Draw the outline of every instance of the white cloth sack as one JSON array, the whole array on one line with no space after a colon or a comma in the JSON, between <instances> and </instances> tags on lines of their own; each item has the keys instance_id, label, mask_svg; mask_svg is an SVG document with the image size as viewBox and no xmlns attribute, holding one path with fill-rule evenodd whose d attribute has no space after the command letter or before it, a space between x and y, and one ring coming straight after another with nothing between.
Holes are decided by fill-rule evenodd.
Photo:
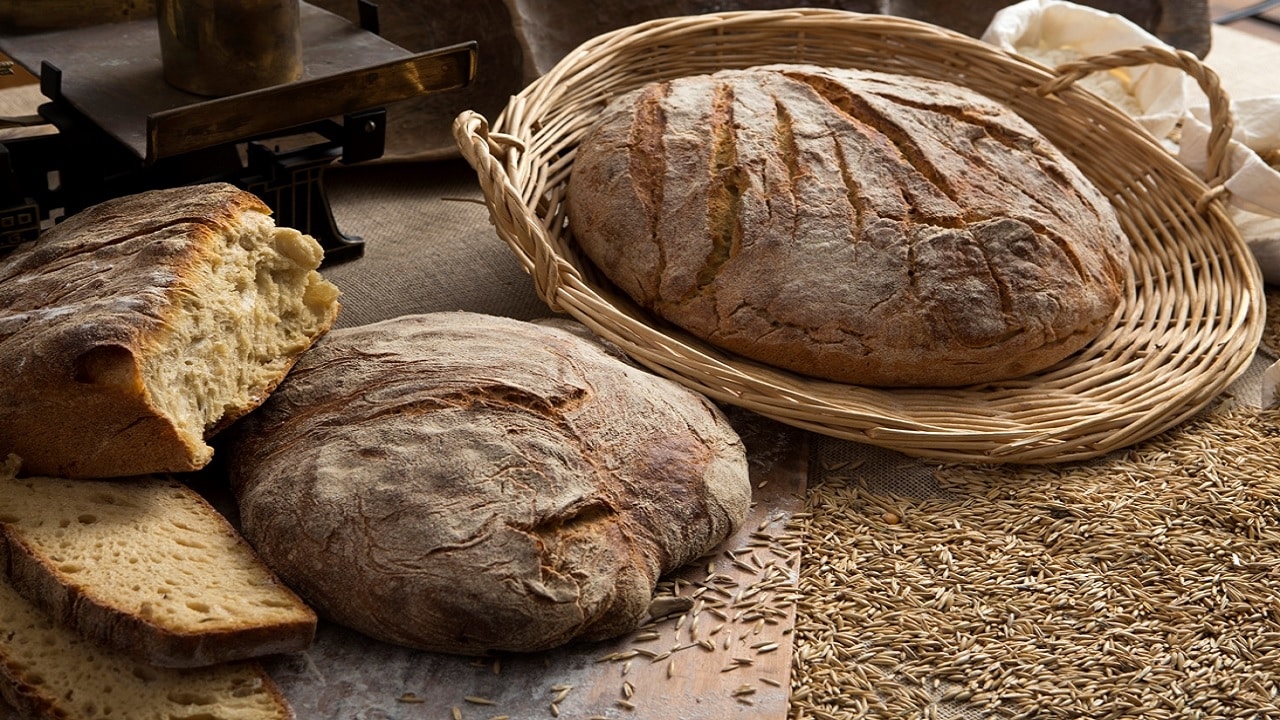
<instances>
[{"instance_id":1,"label":"white cloth sack","mask_svg":"<svg viewBox=\"0 0 1280 720\"><path fill-rule=\"evenodd\" d=\"M1235 127L1229 150L1228 211L1258 261L1266 281L1280 284L1280 173L1261 157L1280 149L1280 95L1262 97L1234 99L1231 104ZM1144 46L1172 47L1124 17L1062 0L1026 0L998 11L981 39L1051 67L1071 60ZM1080 82L1127 112L1187 167L1205 179L1207 172L1207 143L1210 130L1208 100L1195 81L1177 69L1155 64L1093 74Z\"/></svg>"},{"instance_id":2,"label":"white cloth sack","mask_svg":"<svg viewBox=\"0 0 1280 720\"><path fill-rule=\"evenodd\" d=\"M1169 48L1167 44L1123 16L1060 0L1026 0L998 11L982 37L984 41L1041 63L1051 69L1063 63L1091 56L1104 55L1121 50L1154 45ZM1157 139L1165 140L1188 110L1182 72L1176 69L1157 65L1146 65L1095 73L1077 82L1125 110Z\"/></svg>"}]
</instances>

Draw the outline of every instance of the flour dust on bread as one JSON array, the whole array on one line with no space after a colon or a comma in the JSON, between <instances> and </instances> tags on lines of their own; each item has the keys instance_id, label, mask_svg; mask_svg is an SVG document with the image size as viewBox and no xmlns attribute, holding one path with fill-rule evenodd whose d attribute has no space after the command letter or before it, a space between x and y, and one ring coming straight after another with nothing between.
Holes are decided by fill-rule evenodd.
<instances>
[{"instance_id":1,"label":"flour dust on bread","mask_svg":"<svg viewBox=\"0 0 1280 720\"><path fill-rule=\"evenodd\" d=\"M155 667L194 667L308 649L314 638L317 622L315 612L275 576L225 518L196 492L177 480L155 477L85 480L16 476L18 458L11 456L0 471L0 577L54 619L90 639Z\"/></svg>"},{"instance_id":2,"label":"flour dust on bread","mask_svg":"<svg viewBox=\"0 0 1280 720\"><path fill-rule=\"evenodd\" d=\"M776 367L847 383L884 386L957 385L1022 376L1061 361L1096 337L1118 309L1128 273L1128 245L1110 204L1069 159L1011 110L957 85L922 78L853 70L780 65L655 82L613 100L577 149L568 188L568 218L573 236L594 263L639 305L713 344Z\"/></svg>"},{"instance_id":3,"label":"flour dust on bread","mask_svg":"<svg viewBox=\"0 0 1280 720\"><path fill-rule=\"evenodd\" d=\"M751 497L747 461L741 440L716 405L697 393L621 360L600 344L556 327L473 313L434 313L333 331L304 356L266 404L236 426L231 457L232 484L246 537L284 580L326 617L384 641L427 650L463 654L541 650L576 640L604 639L630 631L644 621L658 578L712 550L744 522Z\"/></svg>"},{"instance_id":4,"label":"flour dust on bread","mask_svg":"<svg viewBox=\"0 0 1280 720\"><path fill-rule=\"evenodd\" d=\"M243 661L193 669L157 668L100 645L52 619L0 578L0 696L26 720L111 720L118 717L133 720L215 719L220 720L292 720L295 715L273 680L256 661Z\"/></svg>"},{"instance_id":5,"label":"flour dust on bread","mask_svg":"<svg viewBox=\"0 0 1280 720\"><path fill-rule=\"evenodd\" d=\"M0 409L0 452L21 455L26 472L63 477L102 477L196 470L209 462L213 451L205 439L259 404L307 347L332 325L338 310L337 289L316 271L324 254L316 239L273 223L269 208L256 197L225 183L145 192L105 202L70 217L0 261Z\"/></svg>"}]
</instances>

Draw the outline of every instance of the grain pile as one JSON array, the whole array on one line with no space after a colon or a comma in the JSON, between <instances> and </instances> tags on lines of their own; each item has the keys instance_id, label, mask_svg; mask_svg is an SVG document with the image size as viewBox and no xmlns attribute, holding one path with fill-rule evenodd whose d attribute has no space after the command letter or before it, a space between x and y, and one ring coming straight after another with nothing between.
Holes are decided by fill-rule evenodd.
<instances>
[{"instance_id":1,"label":"grain pile","mask_svg":"<svg viewBox=\"0 0 1280 720\"><path fill-rule=\"evenodd\" d=\"M939 492L912 497L886 493L859 468L847 467L810 486L803 522L806 541L801 567L790 711L792 720L842 718L1220 718L1274 718L1280 693L1280 411L1220 409L1132 449L1095 462L1057 467L935 466Z\"/></svg>"}]
</instances>

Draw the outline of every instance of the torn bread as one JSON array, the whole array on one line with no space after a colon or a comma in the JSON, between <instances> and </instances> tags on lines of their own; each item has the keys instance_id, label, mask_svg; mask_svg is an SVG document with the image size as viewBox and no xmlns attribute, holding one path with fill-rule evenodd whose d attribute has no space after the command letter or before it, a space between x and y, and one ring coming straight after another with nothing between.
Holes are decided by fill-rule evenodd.
<instances>
[{"instance_id":1,"label":"torn bread","mask_svg":"<svg viewBox=\"0 0 1280 720\"><path fill-rule=\"evenodd\" d=\"M338 289L317 273L324 252L316 240L293 229L276 226L261 199L224 183L145 192L108 201L70 217L36 240L0 260L0 368L0 454L20 454L28 473L64 477L106 477L196 470L207 464L213 453L205 438L260 404L306 348L332 325L338 311Z\"/></svg>"}]
</instances>

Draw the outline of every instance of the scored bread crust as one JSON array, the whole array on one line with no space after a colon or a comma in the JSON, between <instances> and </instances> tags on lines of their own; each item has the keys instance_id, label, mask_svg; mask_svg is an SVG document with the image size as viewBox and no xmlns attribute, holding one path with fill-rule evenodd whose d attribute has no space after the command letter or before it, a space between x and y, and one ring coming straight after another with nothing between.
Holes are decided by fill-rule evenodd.
<instances>
[{"instance_id":1,"label":"scored bread crust","mask_svg":"<svg viewBox=\"0 0 1280 720\"><path fill-rule=\"evenodd\" d=\"M203 440L261 403L304 349L331 326L338 312L337 290L315 272L324 253L314 239L269 222L269 209L259 198L226 183L145 192L112 200L77 213L0 261L0 428L0 452L21 455L26 472L63 477L101 477L196 470L206 465L213 452Z\"/></svg>"},{"instance_id":2,"label":"scored bread crust","mask_svg":"<svg viewBox=\"0 0 1280 720\"><path fill-rule=\"evenodd\" d=\"M918 77L800 65L778 65L656 82L613 100L576 151L567 193L568 220L577 243L609 279L643 307L711 343L770 365L841 382L880 386L960 385L1025 375L1061 361L1096 337L1118 308L1127 277L1128 243L1108 202L1070 160L1013 111L963 87Z\"/></svg>"},{"instance_id":3,"label":"scored bread crust","mask_svg":"<svg viewBox=\"0 0 1280 720\"><path fill-rule=\"evenodd\" d=\"M576 639L600 640L633 630L645 617L658 577L702 556L743 523L751 496L742 441L716 406L700 395L612 356L602 346L563 329L505 318L461 312L406 316L357 328L335 330L308 352L271 399L236 427L230 467L243 533L275 571L326 618L385 641L432 651L467 654L548 649Z\"/></svg>"},{"instance_id":4,"label":"scored bread crust","mask_svg":"<svg viewBox=\"0 0 1280 720\"><path fill-rule=\"evenodd\" d=\"M60 623L101 644L156 667L188 668L304 650L312 645L318 623L314 611L276 577L229 522L199 494L179 481L147 476L118 480L75 480L39 477L16 478L17 458L13 455L0 469L0 574L23 596Z\"/></svg>"}]
</instances>

